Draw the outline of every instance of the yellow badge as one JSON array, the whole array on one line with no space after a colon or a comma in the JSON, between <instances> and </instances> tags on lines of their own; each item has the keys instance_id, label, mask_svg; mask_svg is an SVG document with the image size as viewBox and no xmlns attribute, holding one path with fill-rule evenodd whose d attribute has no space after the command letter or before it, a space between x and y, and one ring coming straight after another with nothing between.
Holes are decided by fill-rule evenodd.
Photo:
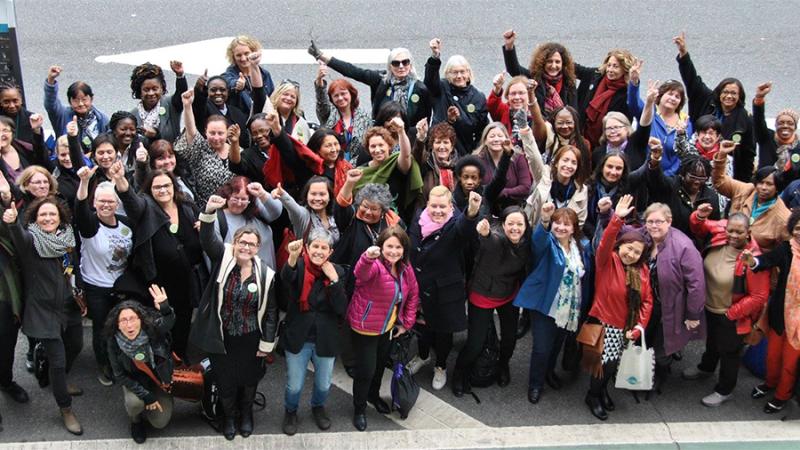
<instances>
[{"instance_id":1,"label":"yellow badge","mask_svg":"<svg viewBox=\"0 0 800 450\"><path fill-rule=\"evenodd\" d=\"M162 106L160 107L158 112L160 116L162 116L166 114L166 108Z\"/></svg>"},{"instance_id":2,"label":"yellow badge","mask_svg":"<svg viewBox=\"0 0 800 450\"><path fill-rule=\"evenodd\" d=\"M792 163L800 163L800 154L795 153L795 154L792 155L791 158Z\"/></svg>"},{"instance_id":3,"label":"yellow badge","mask_svg":"<svg viewBox=\"0 0 800 450\"><path fill-rule=\"evenodd\" d=\"M178 224L171 224L169 227L169 229L170 233L175 234L177 233L179 228Z\"/></svg>"},{"instance_id":4,"label":"yellow badge","mask_svg":"<svg viewBox=\"0 0 800 450\"><path fill-rule=\"evenodd\" d=\"M90 146L92 142L90 138L88 136L84 136L83 140L82 141L83 144L88 147L89 146Z\"/></svg>"},{"instance_id":5,"label":"yellow badge","mask_svg":"<svg viewBox=\"0 0 800 450\"><path fill-rule=\"evenodd\" d=\"M410 99L413 103L417 103L419 100L420 99L418 95L417 94L413 94L410 98Z\"/></svg>"},{"instance_id":6,"label":"yellow badge","mask_svg":"<svg viewBox=\"0 0 800 450\"><path fill-rule=\"evenodd\" d=\"M474 104L468 104L466 108L469 113L474 113L476 109Z\"/></svg>"}]
</instances>

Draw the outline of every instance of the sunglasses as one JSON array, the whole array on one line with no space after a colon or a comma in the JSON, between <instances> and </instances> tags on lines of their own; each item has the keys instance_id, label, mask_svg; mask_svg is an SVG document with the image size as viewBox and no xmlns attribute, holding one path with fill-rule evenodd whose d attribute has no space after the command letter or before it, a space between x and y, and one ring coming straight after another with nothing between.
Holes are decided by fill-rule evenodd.
<instances>
[{"instance_id":1,"label":"sunglasses","mask_svg":"<svg viewBox=\"0 0 800 450\"><path fill-rule=\"evenodd\" d=\"M391 61L391 65L396 68L403 66L407 66L406 67L410 65L411 61L410 59L404 59L402 60L395 60Z\"/></svg>"},{"instance_id":2,"label":"sunglasses","mask_svg":"<svg viewBox=\"0 0 800 450\"><path fill-rule=\"evenodd\" d=\"M300 86L299 82L289 79L283 79L280 84L282 85L286 84L290 84L296 87L297 88L301 87Z\"/></svg>"}]
</instances>

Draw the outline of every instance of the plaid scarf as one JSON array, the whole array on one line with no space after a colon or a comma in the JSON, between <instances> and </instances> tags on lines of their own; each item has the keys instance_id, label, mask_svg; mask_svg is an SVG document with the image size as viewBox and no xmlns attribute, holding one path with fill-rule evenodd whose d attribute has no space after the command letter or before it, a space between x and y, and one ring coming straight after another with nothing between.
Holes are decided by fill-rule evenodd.
<instances>
[{"instance_id":1,"label":"plaid scarf","mask_svg":"<svg viewBox=\"0 0 800 450\"><path fill-rule=\"evenodd\" d=\"M63 257L75 247L76 243L72 227L68 224L63 227L58 229L55 233L49 233L42 230L35 222L28 226L28 231L32 234L34 246L37 253L41 258L59 258Z\"/></svg>"}]
</instances>

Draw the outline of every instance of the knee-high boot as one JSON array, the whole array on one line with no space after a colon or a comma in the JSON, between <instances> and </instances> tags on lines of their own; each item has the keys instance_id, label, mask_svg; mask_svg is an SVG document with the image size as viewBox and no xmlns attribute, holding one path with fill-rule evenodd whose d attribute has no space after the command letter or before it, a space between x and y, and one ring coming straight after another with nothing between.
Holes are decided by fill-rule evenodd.
<instances>
[{"instance_id":1,"label":"knee-high boot","mask_svg":"<svg viewBox=\"0 0 800 450\"><path fill-rule=\"evenodd\" d=\"M241 395L239 404L240 426L239 428L241 436L245 438L250 436L254 430L253 415L253 405L258 386L246 386L241 389Z\"/></svg>"}]
</instances>

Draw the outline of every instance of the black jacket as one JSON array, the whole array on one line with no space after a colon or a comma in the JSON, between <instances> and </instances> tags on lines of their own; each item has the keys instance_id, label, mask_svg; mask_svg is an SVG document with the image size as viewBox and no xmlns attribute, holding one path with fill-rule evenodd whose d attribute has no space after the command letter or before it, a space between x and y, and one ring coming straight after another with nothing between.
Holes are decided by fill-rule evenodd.
<instances>
[{"instance_id":1,"label":"black jacket","mask_svg":"<svg viewBox=\"0 0 800 450\"><path fill-rule=\"evenodd\" d=\"M706 85L698 74L688 53L684 56L676 58L678 62L680 74L687 91L689 115L693 123L701 116L710 114L722 118L722 139L732 139L734 134L740 135L741 140L734 153L733 177L739 181L750 182L753 174L753 165L756 153L754 132L752 119L743 106L738 106L727 116L722 115L721 109L717 104L719 99L714 97L713 91Z\"/></svg>"},{"instance_id":2,"label":"black jacket","mask_svg":"<svg viewBox=\"0 0 800 450\"><path fill-rule=\"evenodd\" d=\"M753 103L753 119L755 139L758 145L758 153L759 159L758 168L775 165L778 160L778 145L775 139L775 131L767 127L765 116L765 106ZM792 181L797 178L800 171L800 163L792 162L789 168L781 167L781 171L785 170L789 173L784 175L784 185L788 185ZM795 142L794 146L789 150L789 157L791 162L791 156L795 154L800 154L800 142Z\"/></svg>"},{"instance_id":3,"label":"black jacket","mask_svg":"<svg viewBox=\"0 0 800 450\"><path fill-rule=\"evenodd\" d=\"M334 265L339 278L337 282L325 287L320 276L316 279L311 289L308 300L310 309L305 312L300 311L298 300L303 287L304 260L299 258L295 267L290 267L288 263L283 266L281 273L281 284L288 301L286 308L285 327L282 339L286 350L292 353L299 353L305 343L310 342L315 343L315 352L322 357L333 357L339 353L340 349L339 335L339 323L345 316L349 301L345 293L346 271L342 266Z\"/></svg>"},{"instance_id":4,"label":"black jacket","mask_svg":"<svg viewBox=\"0 0 800 450\"><path fill-rule=\"evenodd\" d=\"M454 144L459 156L469 154L478 147L483 130L489 122L485 95L472 85L461 88L452 85L445 79L440 79L439 74L442 62L439 58L430 57L425 66L425 77L424 82L430 94L433 112L431 122L431 126L441 122L447 122L447 111L450 106L458 107L460 114L459 119L452 125L456 132L457 140Z\"/></svg>"},{"instance_id":5,"label":"black jacket","mask_svg":"<svg viewBox=\"0 0 800 450\"><path fill-rule=\"evenodd\" d=\"M532 259L532 252L530 240L530 230L517 244L513 244L499 227L494 227L488 237L478 237L478 247L469 285L469 290L491 298L504 298L514 294L530 271Z\"/></svg>"},{"instance_id":6,"label":"black jacket","mask_svg":"<svg viewBox=\"0 0 800 450\"><path fill-rule=\"evenodd\" d=\"M148 375L137 368L132 360L120 349L115 337L107 338L107 348L110 366L116 381L120 383L133 393L147 405L157 401L155 391L160 389ZM156 364L150 367L158 379L164 384L171 384L174 364L168 338L168 334L175 322L175 312L166 302L161 304L159 312L160 316L155 321L156 336L148 336Z\"/></svg>"},{"instance_id":7,"label":"black jacket","mask_svg":"<svg viewBox=\"0 0 800 450\"><path fill-rule=\"evenodd\" d=\"M600 73L596 67L586 67L575 63L576 78L580 81L577 91L578 111L580 115L580 125L585 128L586 120L586 110L596 93L597 88L601 81L604 75ZM608 108L608 112L615 111L624 114L633 123L633 117L627 106L627 88L623 87L614 94Z\"/></svg>"},{"instance_id":8,"label":"black jacket","mask_svg":"<svg viewBox=\"0 0 800 450\"><path fill-rule=\"evenodd\" d=\"M503 44L502 48L506 71L512 76L523 75L529 78L533 77L531 72L520 64L518 58L515 47L508 51ZM578 96L576 87L563 86L559 94L565 106L570 106L578 110ZM545 100L547 91L545 81L539 77L535 79L538 85L535 91L535 95L543 115L545 110Z\"/></svg>"},{"instance_id":9,"label":"black jacket","mask_svg":"<svg viewBox=\"0 0 800 450\"><path fill-rule=\"evenodd\" d=\"M644 165L647 159L649 152L648 142L650 137L651 125L640 126L628 137L628 141L623 152L626 156L630 171L634 171ZM603 158L608 151L607 142L594 148L592 152L592 168L598 167L601 163Z\"/></svg>"},{"instance_id":10,"label":"black jacket","mask_svg":"<svg viewBox=\"0 0 800 450\"><path fill-rule=\"evenodd\" d=\"M784 314L785 292L793 258L790 241L784 241L771 251L756 257L757 264L753 270L755 272L771 269L775 267L779 268L779 272L776 286L771 292L768 304L768 319L769 327L781 336L785 329Z\"/></svg>"}]
</instances>

